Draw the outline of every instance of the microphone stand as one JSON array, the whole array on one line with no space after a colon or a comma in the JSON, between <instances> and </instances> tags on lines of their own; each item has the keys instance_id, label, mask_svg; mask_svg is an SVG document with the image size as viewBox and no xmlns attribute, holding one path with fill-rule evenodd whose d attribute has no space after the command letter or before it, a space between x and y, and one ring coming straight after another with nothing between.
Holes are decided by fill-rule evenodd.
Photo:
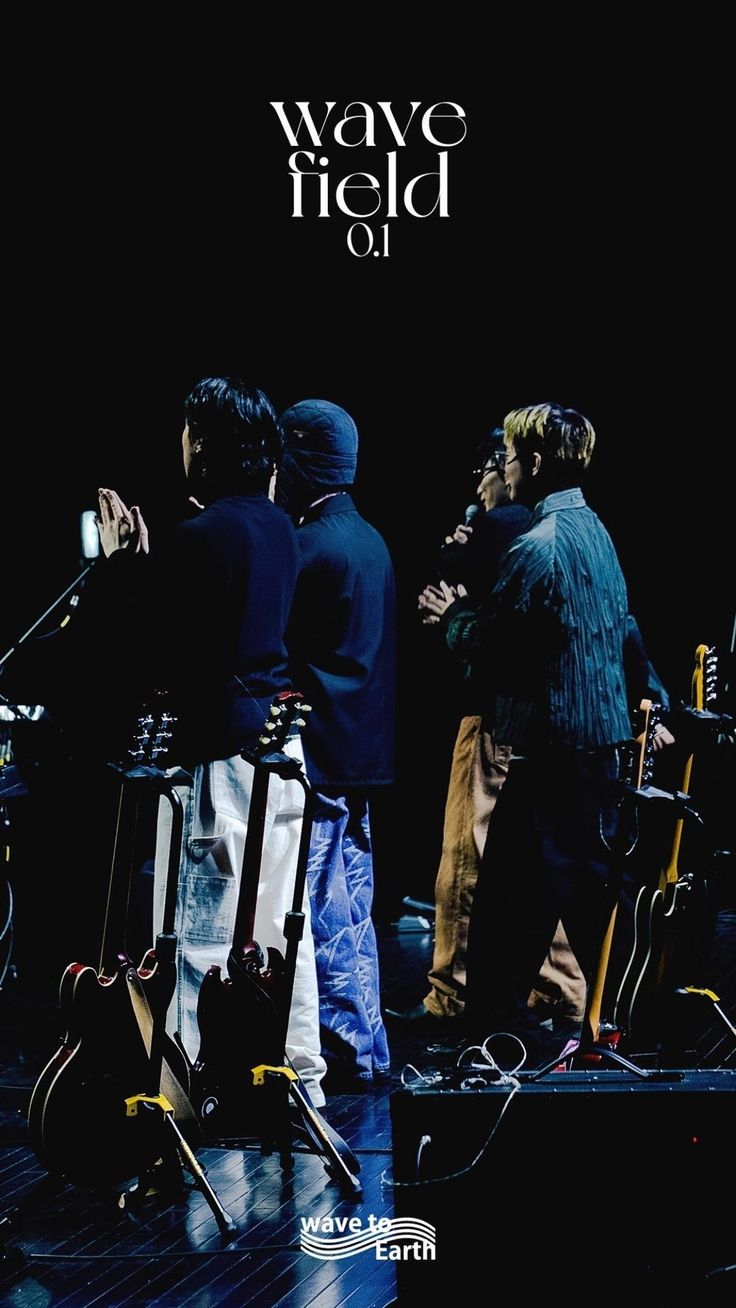
<instances>
[{"instance_id":1,"label":"microphone stand","mask_svg":"<svg viewBox=\"0 0 736 1308\"><path fill-rule=\"evenodd\" d=\"M94 566L96 560L87 564L82 572L44 612L17 640L0 659L0 671L11 657L33 634L57 607L82 584Z\"/></svg>"}]
</instances>

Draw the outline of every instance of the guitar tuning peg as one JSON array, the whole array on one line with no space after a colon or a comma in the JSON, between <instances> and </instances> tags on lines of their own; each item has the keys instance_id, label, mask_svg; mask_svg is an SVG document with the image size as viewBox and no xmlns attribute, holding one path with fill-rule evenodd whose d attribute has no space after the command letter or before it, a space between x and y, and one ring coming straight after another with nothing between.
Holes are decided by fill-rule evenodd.
<instances>
[{"instance_id":1,"label":"guitar tuning peg","mask_svg":"<svg viewBox=\"0 0 736 1308\"><path fill-rule=\"evenodd\" d=\"M271 743L271 737L265 735L261 735L258 739L260 744L266 745Z\"/></svg>"},{"instance_id":2,"label":"guitar tuning peg","mask_svg":"<svg viewBox=\"0 0 736 1308\"><path fill-rule=\"evenodd\" d=\"M270 716L274 718L278 718L285 711L283 706L277 705L272 704L269 709Z\"/></svg>"},{"instance_id":3,"label":"guitar tuning peg","mask_svg":"<svg viewBox=\"0 0 736 1308\"><path fill-rule=\"evenodd\" d=\"M306 720L302 718L298 718L294 720L294 725L299 726L297 727L302 727L306 725Z\"/></svg>"},{"instance_id":4,"label":"guitar tuning peg","mask_svg":"<svg viewBox=\"0 0 736 1308\"><path fill-rule=\"evenodd\" d=\"M313 710L313 706L305 702L299 705L299 712L309 713Z\"/></svg>"}]
</instances>

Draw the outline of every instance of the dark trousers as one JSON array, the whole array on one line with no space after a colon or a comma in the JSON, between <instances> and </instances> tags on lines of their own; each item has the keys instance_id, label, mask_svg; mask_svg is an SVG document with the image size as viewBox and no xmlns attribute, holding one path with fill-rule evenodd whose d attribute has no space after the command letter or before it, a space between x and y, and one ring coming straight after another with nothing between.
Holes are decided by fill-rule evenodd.
<instances>
[{"instance_id":1,"label":"dark trousers","mask_svg":"<svg viewBox=\"0 0 736 1308\"><path fill-rule=\"evenodd\" d=\"M594 751L555 750L512 762L490 826L475 894L469 934L466 1026L472 1039L481 1039L494 1030L532 1030L538 1023L526 1002L561 918L574 953L588 981L596 961L605 928L606 885L612 870L612 850L617 823L616 752L614 748Z\"/></svg>"}]
</instances>

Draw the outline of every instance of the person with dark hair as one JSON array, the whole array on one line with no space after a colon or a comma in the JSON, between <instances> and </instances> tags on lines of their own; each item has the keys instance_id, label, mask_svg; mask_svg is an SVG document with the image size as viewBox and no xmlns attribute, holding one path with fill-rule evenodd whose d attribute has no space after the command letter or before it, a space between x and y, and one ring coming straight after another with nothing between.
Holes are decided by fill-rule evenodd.
<instances>
[{"instance_id":1,"label":"person with dark hair","mask_svg":"<svg viewBox=\"0 0 736 1308\"><path fill-rule=\"evenodd\" d=\"M389 1069L389 1053L381 1014L376 940L372 921L373 875L369 804L374 789L393 781L395 670L395 603L393 567L381 535L360 516L350 493L356 474L358 434L353 418L340 407L325 400L304 400L280 416L286 445L276 487L276 499L296 521L301 566L287 638L292 674L313 708L303 735L307 772L315 792L316 809L309 865L309 884L318 975L323 1053L328 1063L327 1087L334 1090L367 1084Z\"/></svg>"},{"instance_id":2,"label":"person with dark hair","mask_svg":"<svg viewBox=\"0 0 736 1308\"><path fill-rule=\"evenodd\" d=\"M185 473L202 509L198 516L181 523L157 556L149 550L147 529L137 506L128 510L113 490L100 490L99 527L107 586L129 600L128 621L138 640L128 651L142 683L166 686L177 716L174 761L193 773L194 787L181 789L185 812L177 917L179 985L169 1018L192 1059L200 1046L195 1012L201 980L211 964L224 965L233 933L253 772L240 753L257 742L275 694L290 687L285 636L299 566L295 530L286 515L267 495L281 451L281 437L272 405L264 393L230 377L200 380L186 400L182 448ZM284 951L283 916L291 908L303 799L299 784L273 776L270 782L255 932L259 945ZM299 950L286 1050L316 1104L323 1103L315 962L306 903L307 925ZM162 916L169 806L162 806L157 843L156 917ZM297 736L286 744L287 753L302 757ZM233 1042L247 1042L248 1031L232 1031ZM152 629L145 616L158 611L158 629Z\"/></svg>"},{"instance_id":3,"label":"person with dark hair","mask_svg":"<svg viewBox=\"0 0 736 1308\"><path fill-rule=\"evenodd\" d=\"M617 745L631 737L623 654L627 628L627 589L614 548L602 523L586 504L579 484L592 455L596 435L590 422L576 411L544 403L510 412L504 420L505 481L512 501L533 509L529 529L513 542L502 563L497 584L484 606L470 605L462 590L441 583L437 597L427 597L428 610L444 620L449 644L482 669L485 686L484 719L511 749L508 773L490 827L478 878L469 933L466 1033L472 1040L507 1031L523 1039L529 1065L560 1052L566 1035L545 1033L527 1000L560 918L584 974L589 979L601 940L603 892L611 864L611 846L616 824Z\"/></svg>"}]
</instances>

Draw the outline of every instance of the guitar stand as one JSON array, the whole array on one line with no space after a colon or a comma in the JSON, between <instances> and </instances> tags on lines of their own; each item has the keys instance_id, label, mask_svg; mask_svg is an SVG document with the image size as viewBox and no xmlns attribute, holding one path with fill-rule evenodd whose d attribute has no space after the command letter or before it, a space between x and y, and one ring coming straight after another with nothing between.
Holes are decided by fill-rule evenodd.
<instances>
[{"instance_id":1,"label":"guitar stand","mask_svg":"<svg viewBox=\"0 0 736 1308\"><path fill-rule=\"evenodd\" d=\"M676 988L675 995L690 996L704 999L710 1002L711 1008L720 1018L736 1043L736 1028L720 1006L718 995L711 989L689 986Z\"/></svg>"},{"instance_id":2,"label":"guitar stand","mask_svg":"<svg viewBox=\"0 0 736 1308\"><path fill-rule=\"evenodd\" d=\"M606 1059L613 1063L617 1067L633 1074L642 1079L668 1079L665 1074L641 1068L612 1049L604 1043L586 1040L581 1042L563 1058L559 1054L543 1066L527 1076L525 1080L529 1082L537 1081L563 1063L570 1064L570 1071L576 1059L592 1055Z\"/></svg>"},{"instance_id":3,"label":"guitar stand","mask_svg":"<svg viewBox=\"0 0 736 1308\"><path fill-rule=\"evenodd\" d=\"M339 1135L325 1120L314 1106L297 1073L289 1066L275 1067L253 1068L254 1085L264 1084L266 1076L286 1079L289 1094L280 1096L284 1112L288 1113L290 1099L311 1151L322 1157L328 1175L339 1184L347 1196L358 1199L363 1193L357 1177L361 1164ZM311 788L300 761L282 754L261 757L257 766L265 768L267 781L273 771L284 779L295 779L304 792L304 808L291 911L285 915L284 932L287 943L285 958L285 1000L278 1045L285 1052L298 949L303 933L305 916L303 910L304 894L308 893L306 883L314 804Z\"/></svg>"},{"instance_id":4,"label":"guitar stand","mask_svg":"<svg viewBox=\"0 0 736 1308\"><path fill-rule=\"evenodd\" d=\"M720 1004L719 996L712 989L693 986L679 986L672 992L666 1022L665 1035L659 1047L659 1058L667 1065L672 1065L672 1060L677 1059L678 1066L725 1066L736 1052L736 1027ZM720 1026L709 1035L708 1048L704 1047L703 1039L707 1022L707 1016L716 1015ZM719 1054L720 1062L715 1063L701 1059L711 1060L725 1040L730 1048L725 1054Z\"/></svg>"},{"instance_id":5,"label":"guitar stand","mask_svg":"<svg viewBox=\"0 0 736 1308\"><path fill-rule=\"evenodd\" d=\"M621 1055L600 1038L602 1002L623 880L624 862L635 846L628 844L628 830L625 821L628 810L627 799L636 807L645 801L664 795L668 800L673 797L641 783L649 780L651 765L651 746L646 744L642 748L636 786L627 781L619 781L620 804L617 827L611 847L612 856L611 872L602 907L602 919L604 923L594 976L588 986L581 1038L570 1052L563 1051L528 1076L528 1080L535 1082L562 1065L571 1070L576 1059L594 1058L603 1059L643 1080L657 1079L660 1074L640 1067ZM649 712L655 708L650 701L642 701L642 710L647 706L647 724ZM648 742L648 729L644 737Z\"/></svg>"},{"instance_id":6,"label":"guitar stand","mask_svg":"<svg viewBox=\"0 0 736 1308\"><path fill-rule=\"evenodd\" d=\"M206 1176L206 1170L201 1166L175 1121L173 1108L163 1094L155 1096L136 1095L126 1101L126 1114L134 1117L138 1111L161 1111L163 1127L169 1138L163 1141L161 1158L145 1171L135 1184L119 1196L118 1205L121 1209L136 1208L150 1195L164 1191L175 1194L183 1193L186 1188L183 1172L184 1167L192 1174L195 1187L202 1193L223 1235L231 1235L237 1232L237 1225L223 1207Z\"/></svg>"},{"instance_id":7,"label":"guitar stand","mask_svg":"<svg viewBox=\"0 0 736 1308\"><path fill-rule=\"evenodd\" d=\"M256 886L262 860L266 808L271 775L276 774L283 780L296 780L304 792L304 805L291 909L286 913L283 930L286 941L284 961L283 996L278 1011L274 1011L275 1025L267 1040L269 1060L251 1069L252 1083L264 1097L261 1129L259 1135L264 1153L274 1144L278 1149L282 1168L287 1172L293 1169L292 1134L294 1129L300 1132L310 1151L321 1157L328 1175L339 1184L347 1197L359 1198L363 1192L357 1177L361 1164L339 1135L325 1120L313 1104L297 1073L290 1065L285 1053L299 943L303 937L305 918L303 909L314 805L311 789L300 760L278 750L269 752L243 751L243 757L254 766L254 779L248 818L242 869L239 913L247 877L254 878ZM236 981L238 964L232 951L228 961L231 982Z\"/></svg>"},{"instance_id":8,"label":"guitar stand","mask_svg":"<svg viewBox=\"0 0 736 1308\"><path fill-rule=\"evenodd\" d=\"M236 1224L223 1207L175 1119L175 1108L160 1090L155 1094L136 1094L125 1100L126 1116L134 1119L140 1113L161 1112L162 1140L161 1157L145 1170L137 1184L121 1194L117 1203L121 1208L138 1204L151 1193L164 1188L179 1194L185 1190L183 1171L185 1166L211 1209L222 1235L233 1235L237 1230ZM172 822L162 928L157 936L155 952L158 966L164 974L169 970L175 970L176 935L174 930L183 824L181 801L170 779L152 768L151 773L160 792L171 804ZM128 974L132 1002L143 1038L148 1026L148 1077L152 1085L160 1086L163 1062L163 1044L167 1009L157 1005L152 1012L137 980L137 975L132 968ZM193 1111L186 1097L179 1109Z\"/></svg>"},{"instance_id":9,"label":"guitar stand","mask_svg":"<svg viewBox=\"0 0 736 1308\"><path fill-rule=\"evenodd\" d=\"M297 1116L298 1121L291 1120L291 1128L302 1132L310 1151L322 1157L327 1174L344 1190L347 1196L357 1199L362 1198L362 1188L356 1174L360 1169L359 1161L334 1130L315 1108L297 1073L289 1066L279 1067L260 1065L253 1069L253 1086L265 1086L270 1082L283 1103L285 1089ZM290 1132L277 1134L281 1166L286 1172L294 1169ZM288 1112L289 1101L287 1097L285 1107Z\"/></svg>"}]
</instances>

